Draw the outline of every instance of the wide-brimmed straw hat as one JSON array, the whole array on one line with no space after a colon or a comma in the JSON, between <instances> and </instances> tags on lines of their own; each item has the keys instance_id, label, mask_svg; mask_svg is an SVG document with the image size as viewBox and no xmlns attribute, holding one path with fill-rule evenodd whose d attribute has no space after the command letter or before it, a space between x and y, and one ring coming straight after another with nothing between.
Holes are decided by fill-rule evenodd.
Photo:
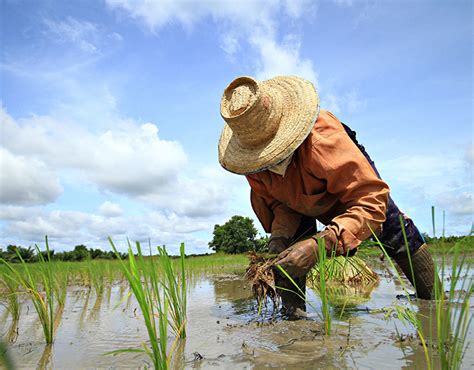
<instances>
[{"instance_id":1,"label":"wide-brimmed straw hat","mask_svg":"<svg viewBox=\"0 0 474 370\"><path fill-rule=\"evenodd\" d=\"M220 164L229 171L239 174L249 174L262 171L282 161L294 152L302 143L310 133L319 113L319 96L314 86L308 81L298 77L291 76L277 77L264 81L258 81L250 77L243 76L236 79L225 89L221 100L220 111L221 115L226 122L219 141L218 150Z\"/></svg>"}]
</instances>

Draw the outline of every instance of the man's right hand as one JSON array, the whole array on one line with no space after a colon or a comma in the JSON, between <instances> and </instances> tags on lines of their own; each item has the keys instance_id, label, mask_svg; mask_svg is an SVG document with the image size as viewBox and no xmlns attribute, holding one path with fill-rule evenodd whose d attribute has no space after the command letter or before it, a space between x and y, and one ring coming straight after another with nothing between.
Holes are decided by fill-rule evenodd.
<instances>
[{"instance_id":1,"label":"man's right hand","mask_svg":"<svg viewBox=\"0 0 474 370\"><path fill-rule=\"evenodd\" d=\"M270 254L279 254L285 250L291 245L292 239L293 238L289 238L281 236L271 236L269 240L268 248Z\"/></svg>"},{"instance_id":2,"label":"man's right hand","mask_svg":"<svg viewBox=\"0 0 474 370\"><path fill-rule=\"evenodd\" d=\"M275 263L276 265L280 265L291 277L296 278L306 275L316 263L319 258L319 254L318 239L323 239L325 243L326 255L330 256L334 247L337 246L337 241L330 230L326 229L312 237L298 242L294 244L283 252L279 254ZM343 249L334 251L336 256L343 254Z\"/></svg>"}]
</instances>

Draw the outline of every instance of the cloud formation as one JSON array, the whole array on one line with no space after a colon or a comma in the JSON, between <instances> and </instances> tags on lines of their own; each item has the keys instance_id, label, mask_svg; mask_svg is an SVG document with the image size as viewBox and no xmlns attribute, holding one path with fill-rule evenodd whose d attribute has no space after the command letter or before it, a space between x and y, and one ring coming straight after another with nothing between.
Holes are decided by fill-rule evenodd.
<instances>
[{"instance_id":1,"label":"cloud formation","mask_svg":"<svg viewBox=\"0 0 474 370\"><path fill-rule=\"evenodd\" d=\"M117 214L117 204L101 204L98 213L92 213L76 211L55 210L49 211L43 208L35 207L15 207L11 206L3 207L0 213L0 218L7 222L0 237L0 246L16 243L27 246L37 244L43 247L43 240L47 234L53 249L60 250L71 250L75 245L82 244L96 248L110 249L106 237L111 236L120 246L119 250L126 251L126 238L146 244L150 239L153 245L157 243L168 245L171 253L177 253L179 244L185 241L187 253L201 253L207 250L207 240L203 240L193 234L197 231L206 230L208 233L213 221L222 222L217 218L198 219L158 210L150 210L138 215Z\"/></svg>"},{"instance_id":2,"label":"cloud formation","mask_svg":"<svg viewBox=\"0 0 474 370\"><path fill-rule=\"evenodd\" d=\"M116 128L97 133L74 124L60 121L51 116L34 116L16 121L6 112L4 108L0 108L0 113L3 123L3 145L12 153L32 158L31 163L46 163L57 172L63 170L73 171L82 179L93 183L104 190L132 195L143 195L151 193L174 181L187 162L187 158L182 146L177 142L160 139L157 126L151 123L139 124L125 121L117 122Z\"/></svg>"},{"instance_id":3,"label":"cloud formation","mask_svg":"<svg viewBox=\"0 0 474 370\"><path fill-rule=\"evenodd\" d=\"M118 204L110 202L111 201L106 201L100 205L98 209L100 214L104 216L105 217L116 217L120 216L124 213L123 212L122 208Z\"/></svg>"},{"instance_id":4,"label":"cloud formation","mask_svg":"<svg viewBox=\"0 0 474 370\"><path fill-rule=\"evenodd\" d=\"M121 41L121 35L115 32L111 33L104 33L100 26L87 21L81 21L69 16L67 18L61 21L57 21L50 19L44 19L43 22L45 26L44 34L59 44L68 43L77 47L84 52L92 54L100 52L100 47L106 43Z\"/></svg>"},{"instance_id":5,"label":"cloud formation","mask_svg":"<svg viewBox=\"0 0 474 370\"><path fill-rule=\"evenodd\" d=\"M47 234L61 249L70 248L79 243L107 248L106 236L110 235L117 238L146 241L150 238L156 242L176 245L178 241L189 241L194 252L206 247L206 242L190 234L202 231L209 233L214 225L230 217L228 205L234 198L234 192L245 181L213 166L189 169L187 156L180 143L160 138L158 127L151 123L140 124L131 120L116 119L116 123L111 129L94 131L74 122L63 121L53 115L33 116L16 119L9 115L5 108L0 106L0 115L2 126L2 145L0 149L0 175L2 208L0 212L0 218L3 222L0 243L7 245L14 241L26 245L40 243ZM91 187L103 194L127 201L127 210L131 206L140 210L139 214L133 212L125 214L121 202L102 201L93 212L58 209L56 201L63 190L63 185L81 187L84 198ZM51 210L35 206L50 204L57 209Z\"/></svg>"},{"instance_id":6,"label":"cloud formation","mask_svg":"<svg viewBox=\"0 0 474 370\"><path fill-rule=\"evenodd\" d=\"M20 155L15 155L9 151L0 147L0 202L3 204L28 205L38 205L51 203L56 200L63 190L55 173L50 170L45 163L35 158L31 159Z\"/></svg>"},{"instance_id":7,"label":"cloud formation","mask_svg":"<svg viewBox=\"0 0 474 370\"><path fill-rule=\"evenodd\" d=\"M430 207L426 204L434 206L438 214L436 223L440 223L440 215L442 211L446 211L446 219L451 231L460 234L465 234L471 226L473 221L474 207L472 195L472 171L466 171L466 163L469 167L469 153L463 157L462 153L454 152L448 153L431 153L427 155L420 154L414 155L406 155L383 161L378 161L377 166L383 179L393 188L398 190L395 199L397 203L397 195L403 194L405 204L399 206L410 215L430 214ZM423 230L431 230L431 221L421 225ZM430 220L427 216L423 218Z\"/></svg>"},{"instance_id":8,"label":"cloud formation","mask_svg":"<svg viewBox=\"0 0 474 370\"><path fill-rule=\"evenodd\" d=\"M281 19L291 21L296 20L315 11L314 6L311 1L303 0L289 0L281 1L277 0L261 1L257 0L237 2L227 1L203 1L193 2L182 0L163 2L124 0L107 0L108 6L112 9L123 12L135 20L144 24L147 29L154 33L158 33L161 28L171 24L179 24L188 30L192 30L197 24L205 19L212 19L221 30L220 43L221 47L229 56L231 60L241 49L252 48L258 57L254 62L255 73L257 77L263 79L279 75L299 75L315 83L317 82L317 75L311 61L301 56L300 51L300 39L297 33L286 35L280 40L278 36Z\"/></svg>"}]
</instances>

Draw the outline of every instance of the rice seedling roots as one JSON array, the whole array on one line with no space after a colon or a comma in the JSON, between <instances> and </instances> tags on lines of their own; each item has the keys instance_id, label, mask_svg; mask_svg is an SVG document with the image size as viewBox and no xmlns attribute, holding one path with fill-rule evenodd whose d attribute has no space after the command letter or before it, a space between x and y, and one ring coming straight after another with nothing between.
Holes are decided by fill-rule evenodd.
<instances>
[{"instance_id":1,"label":"rice seedling roots","mask_svg":"<svg viewBox=\"0 0 474 370\"><path fill-rule=\"evenodd\" d=\"M245 276L246 280L250 282L253 295L257 300L259 306L267 303L267 299L270 299L275 307L279 306L280 298L276 288L275 279L275 273L273 268L275 260L275 258L268 258L258 255L254 252L249 252L249 265L246 271Z\"/></svg>"},{"instance_id":2,"label":"rice seedling roots","mask_svg":"<svg viewBox=\"0 0 474 370\"><path fill-rule=\"evenodd\" d=\"M335 296L340 296L345 297L355 295L355 290L365 292L364 287L369 293L363 295L370 295L370 291L378 284L379 279L378 275L369 268L362 259L355 257L347 257L341 256L329 259L324 262L324 278L330 285ZM276 258L268 258L251 251L249 254L249 265L246 271L245 278L250 283L252 292L260 307L267 304L270 299L274 308L280 307L281 299L280 295L283 293L275 283L282 280L274 269ZM321 270L320 266L316 265L308 275L307 283L309 287L319 290L319 285Z\"/></svg>"}]
</instances>

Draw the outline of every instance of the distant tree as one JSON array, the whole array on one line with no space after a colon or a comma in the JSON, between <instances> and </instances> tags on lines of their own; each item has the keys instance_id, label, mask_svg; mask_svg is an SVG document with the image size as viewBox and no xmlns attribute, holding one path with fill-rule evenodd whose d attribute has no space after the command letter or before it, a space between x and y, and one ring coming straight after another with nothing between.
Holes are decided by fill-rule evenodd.
<instances>
[{"instance_id":1,"label":"distant tree","mask_svg":"<svg viewBox=\"0 0 474 370\"><path fill-rule=\"evenodd\" d=\"M94 249L90 248L89 250L90 258L92 259L103 258L103 255L107 252L105 252L100 249Z\"/></svg>"},{"instance_id":2,"label":"distant tree","mask_svg":"<svg viewBox=\"0 0 474 370\"><path fill-rule=\"evenodd\" d=\"M235 253L240 253L256 249L256 239L257 231L251 218L235 215L223 225L215 225L213 234L213 238L209 245L210 248L217 252L222 252L234 254Z\"/></svg>"},{"instance_id":3,"label":"distant tree","mask_svg":"<svg viewBox=\"0 0 474 370\"><path fill-rule=\"evenodd\" d=\"M48 252L45 250L41 251L40 250L41 257L42 255L43 260L48 261L48 259L50 260L54 260L55 258L55 251L53 250L49 250L49 255L48 257ZM32 260L32 262L37 262L41 260L36 251L35 257Z\"/></svg>"},{"instance_id":4,"label":"distant tree","mask_svg":"<svg viewBox=\"0 0 474 370\"><path fill-rule=\"evenodd\" d=\"M82 261L88 258L95 259L106 259L110 260L118 258L113 251L104 251L100 249L87 248L85 245L76 245L72 251L55 252L54 250L50 249L49 253L49 257L51 260L70 261ZM17 252L19 253L22 259L26 262L38 262L40 259L39 255L36 249L32 247L25 248L20 246L12 245L8 245L5 251L0 247L0 257L8 262L16 263L20 262ZM44 260L48 260L48 255L46 250L39 251ZM128 253L118 253L123 260L128 258Z\"/></svg>"},{"instance_id":5,"label":"distant tree","mask_svg":"<svg viewBox=\"0 0 474 370\"><path fill-rule=\"evenodd\" d=\"M20 262L20 257L19 259L18 254L25 262L29 262L34 260L35 256L35 252L33 248L31 246L27 248L26 248L19 246L13 245L9 245L8 244L6 253L7 255L7 260L10 262Z\"/></svg>"},{"instance_id":6,"label":"distant tree","mask_svg":"<svg viewBox=\"0 0 474 370\"><path fill-rule=\"evenodd\" d=\"M263 236L265 237L261 237L255 240L255 251L261 253L269 252L268 251L269 237L267 236Z\"/></svg>"},{"instance_id":7,"label":"distant tree","mask_svg":"<svg viewBox=\"0 0 474 370\"><path fill-rule=\"evenodd\" d=\"M84 260L89 257L89 252L88 248L84 245L76 245L71 253L72 253L72 260L75 261L80 261Z\"/></svg>"}]
</instances>

